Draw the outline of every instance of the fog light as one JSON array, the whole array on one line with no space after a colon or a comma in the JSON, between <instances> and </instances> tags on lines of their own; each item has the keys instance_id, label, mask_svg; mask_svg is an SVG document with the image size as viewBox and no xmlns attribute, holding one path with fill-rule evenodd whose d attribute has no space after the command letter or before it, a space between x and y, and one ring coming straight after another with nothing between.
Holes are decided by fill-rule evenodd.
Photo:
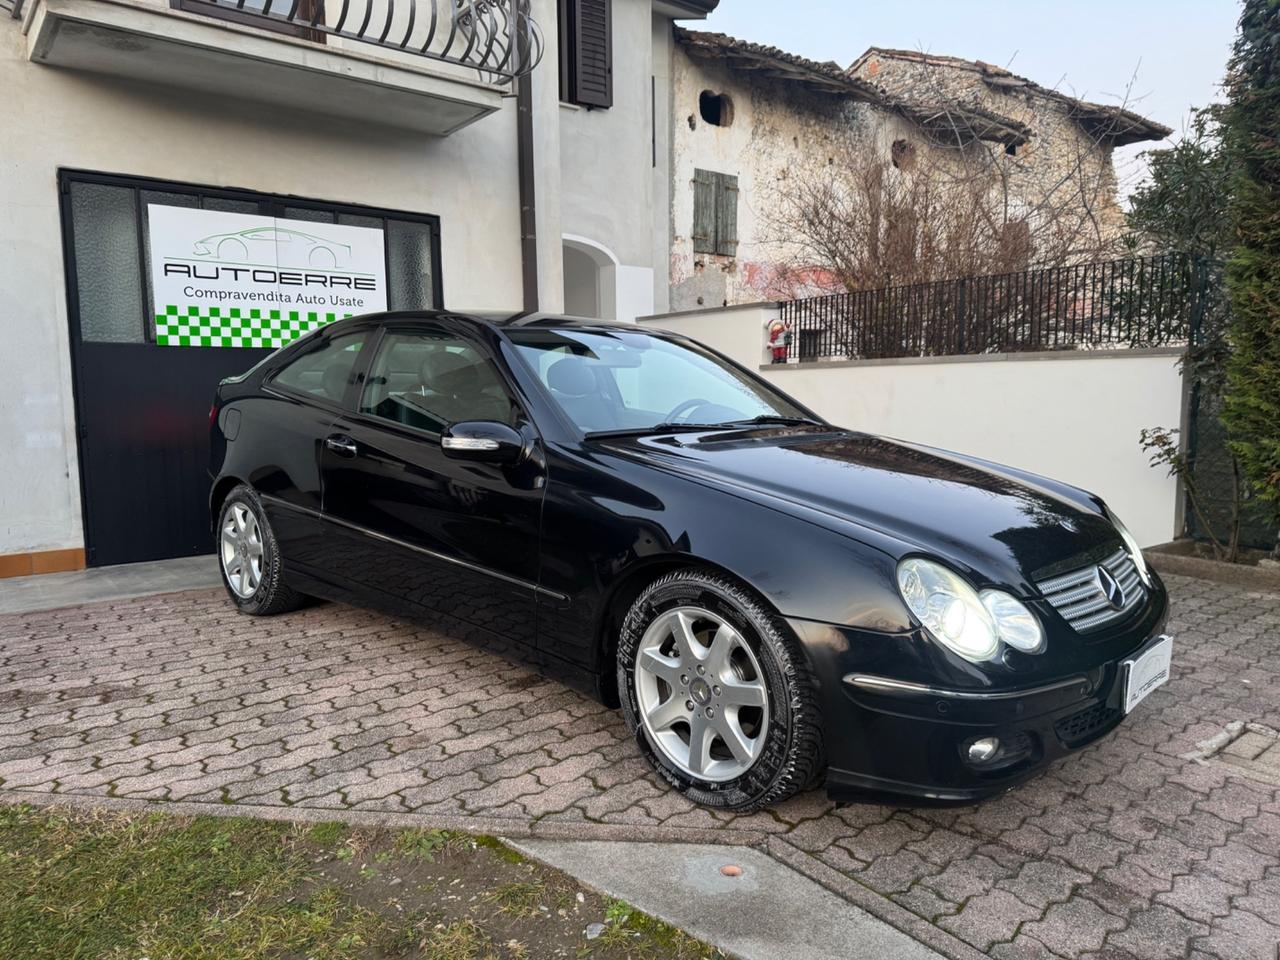
<instances>
[{"instance_id":1,"label":"fog light","mask_svg":"<svg viewBox=\"0 0 1280 960\"><path fill-rule=\"evenodd\" d=\"M967 752L968 760L972 763L984 763L990 761L998 752L1000 748L1000 740L995 737L987 737L973 741L968 747Z\"/></svg>"}]
</instances>

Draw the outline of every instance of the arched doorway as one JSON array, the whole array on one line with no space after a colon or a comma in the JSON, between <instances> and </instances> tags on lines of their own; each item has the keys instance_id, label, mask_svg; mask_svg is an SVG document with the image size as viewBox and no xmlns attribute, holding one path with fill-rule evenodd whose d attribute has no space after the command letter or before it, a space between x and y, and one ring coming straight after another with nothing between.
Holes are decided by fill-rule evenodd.
<instances>
[{"instance_id":1,"label":"arched doorway","mask_svg":"<svg viewBox=\"0 0 1280 960\"><path fill-rule=\"evenodd\" d=\"M614 276L618 261L606 248L585 238L565 236L563 240L563 266L565 311L568 315L602 319L616 319Z\"/></svg>"}]
</instances>

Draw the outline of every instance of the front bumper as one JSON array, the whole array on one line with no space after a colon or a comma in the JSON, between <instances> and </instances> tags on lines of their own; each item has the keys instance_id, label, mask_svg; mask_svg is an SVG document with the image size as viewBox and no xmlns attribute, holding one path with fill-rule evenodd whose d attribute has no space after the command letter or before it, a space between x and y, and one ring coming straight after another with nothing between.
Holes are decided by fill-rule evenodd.
<instances>
[{"instance_id":1,"label":"front bumper","mask_svg":"<svg viewBox=\"0 0 1280 960\"><path fill-rule=\"evenodd\" d=\"M857 733L833 744L826 788L834 800L910 797L928 802L957 803L972 802L1006 790L1036 775L1053 761L1104 736L1122 722L1126 660L1163 636L1158 632L1123 656L1102 662L1069 677L1019 689L972 691L903 682L867 673L853 672L840 677L840 730ZM969 759L968 746L976 740L993 737L1000 741L1001 751L985 763ZM828 717L827 730L833 731L832 717ZM828 705L834 691L827 690Z\"/></svg>"}]
</instances>

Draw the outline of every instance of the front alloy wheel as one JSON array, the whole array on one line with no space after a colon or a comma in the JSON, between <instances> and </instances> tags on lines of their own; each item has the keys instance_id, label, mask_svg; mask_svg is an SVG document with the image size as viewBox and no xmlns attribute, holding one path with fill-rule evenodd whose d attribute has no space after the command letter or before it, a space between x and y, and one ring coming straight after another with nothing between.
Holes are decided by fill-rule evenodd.
<instances>
[{"instance_id":1,"label":"front alloy wheel","mask_svg":"<svg viewBox=\"0 0 1280 960\"><path fill-rule=\"evenodd\" d=\"M776 803L813 783L823 774L825 763L815 685L802 649L785 624L748 588L726 577L699 570L687 570L663 576L644 590L628 612L619 637L617 680L624 713L642 751L672 787L696 802L723 809L750 810Z\"/></svg>"},{"instance_id":2,"label":"front alloy wheel","mask_svg":"<svg viewBox=\"0 0 1280 960\"><path fill-rule=\"evenodd\" d=\"M667 760L684 773L710 781L722 782L739 778L751 768L763 750L768 723L769 695L755 655L732 625L706 609L682 605L658 616L642 637L635 670L636 695L645 732Z\"/></svg>"}]
</instances>

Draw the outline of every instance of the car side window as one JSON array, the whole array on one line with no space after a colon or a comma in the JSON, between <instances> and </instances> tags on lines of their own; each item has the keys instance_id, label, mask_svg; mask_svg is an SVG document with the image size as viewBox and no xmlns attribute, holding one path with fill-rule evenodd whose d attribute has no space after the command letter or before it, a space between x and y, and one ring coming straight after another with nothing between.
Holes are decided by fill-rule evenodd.
<instances>
[{"instance_id":1,"label":"car side window","mask_svg":"<svg viewBox=\"0 0 1280 960\"><path fill-rule=\"evenodd\" d=\"M467 340L445 332L389 332L383 337L369 375L360 405L361 413L417 429L439 434L449 424L461 421L488 420L514 425L519 410L495 364Z\"/></svg>"},{"instance_id":2,"label":"car side window","mask_svg":"<svg viewBox=\"0 0 1280 960\"><path fill-rule=\"evenodd\" d=\"M293 391L340 403L351 380L367 335L365 330L328 339L280 369L272 379L272 383Z\"/></svg>"}]
</instances>

